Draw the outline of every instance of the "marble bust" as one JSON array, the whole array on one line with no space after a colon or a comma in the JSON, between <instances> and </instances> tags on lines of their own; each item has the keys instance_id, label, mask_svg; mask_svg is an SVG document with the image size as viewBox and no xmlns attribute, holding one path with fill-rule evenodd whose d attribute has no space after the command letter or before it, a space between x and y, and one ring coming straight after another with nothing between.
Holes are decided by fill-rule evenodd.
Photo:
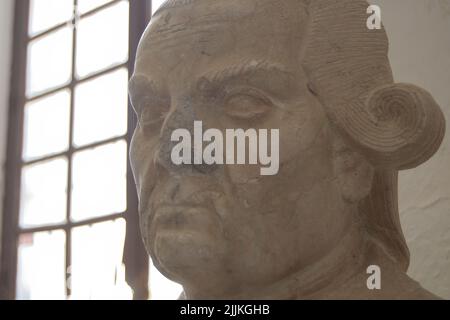
<instances>
[{"instance_id":1,"label":"marble bust","mask_svg":"<svg viewBox=\"0 0 450 320\"><path fill-rule=\"evenodd\" d=\"M134 74L130 82L130 96L138 117L138 123L131 146L131 160L140 202L141 230L147 250L161 273L184 286L184 299L432 299L436 297L406 275L410 255L399 222L397 192L398 171L414 168L429 159L439 148L445 132L445 121L441 110L429 93L411 84L394 83L388 57L388 40L384 30L369 30L366 25L368 2L358 0L168 0L154 16L139 44ZM172 132L178 128L192 129L193 122L201 120L205 127L222 130L233 128L279 128L279 173L271 176L262 176L257 165L175 165L171 162ZM380 271L380 288L368 289L368 266L378 266Z\"/></svg>"}]
</instances>

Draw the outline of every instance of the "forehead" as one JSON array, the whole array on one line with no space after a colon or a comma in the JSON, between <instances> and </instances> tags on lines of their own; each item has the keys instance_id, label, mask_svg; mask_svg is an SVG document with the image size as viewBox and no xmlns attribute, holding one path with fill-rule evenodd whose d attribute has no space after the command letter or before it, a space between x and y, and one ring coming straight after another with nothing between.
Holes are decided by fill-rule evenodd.
<instances>
[{"instance_id":1,"label":"forehead","mask_svg":"<svg viewBox=\"0 0 450 320\"><path fill-rule=\"evenodd\" d=\"M137 71L144 73L160 73L168 75L172 72L179 73L181 68L193 70L217 66L245 60L274 60L280 63L299 58L300 47L307 20L306 12L300 0L286 0L282 1L266 0L176 0L166 2L166 7L158 11L143 36L139 46L136 64Z\"/></svg>"}]
</instances>

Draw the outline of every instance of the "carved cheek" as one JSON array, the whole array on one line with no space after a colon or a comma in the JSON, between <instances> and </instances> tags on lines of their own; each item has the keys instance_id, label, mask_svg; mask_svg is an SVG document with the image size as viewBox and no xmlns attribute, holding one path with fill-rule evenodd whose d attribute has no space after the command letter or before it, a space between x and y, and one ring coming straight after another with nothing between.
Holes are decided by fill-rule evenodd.
<instances>
[{"instance_id":1,"label":"carved cheek","mask_svg":"<svg viewBox=\"0 0 450 320\"><path fill-rule=\"evenodd\" d=\"M141 166L143 162L143 157L144 153L142 151L142 142L138 132L135 132L130 145L130 162L133 172L135 179L135 181L139 189L140 182L140 178Z\"/></svg>"},{"instance_id":2,"label":"carved cheek","mask_svg":"<svg viewBox=\"0 0 450 320\"><path fill-rule=\"evenodd\" d=\"M157 139L150 139L144 135L142 131L138 127L133 137L130 147L130 160L133 171L137 184L145 183L145 177L149 169L149 167L153 165L156 151Z\"/></svg>"},{"instance_id":3,"label":"carved cheek","mask_svg":"<svg viewBox=\"0 0 450 320\"><path fill-rule=\"evenodd\" d=\"M321 131L322 131L323 123L322 119L312 112L310 106L295 105L290 108L293 112L286 113L283 123L280 130L280 163L286 163L299 158L300 157L305 157L307 152L313 146L318 143L317 138Z\"/></svg>"}]
</instances>

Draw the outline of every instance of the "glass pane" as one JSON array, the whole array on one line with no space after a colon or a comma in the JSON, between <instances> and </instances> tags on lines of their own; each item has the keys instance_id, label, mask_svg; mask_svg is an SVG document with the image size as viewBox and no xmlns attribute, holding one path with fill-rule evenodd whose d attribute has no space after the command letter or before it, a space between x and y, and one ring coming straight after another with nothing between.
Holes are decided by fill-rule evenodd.
<instances>
[{"instance_id":1,"label":"glass pane","mask_svg":"<svg viewBox=\"0 0 450 320\"><path fill-rule=\"evenodd\" d=\"M107 3L113 1L111 0L78 0L78 12L81 14L83 14L90 11Z\"/></svg>"},{"instance_id":2,"label":"glass pane","mask_svg":"<svg viewBox=\"0 0 450 320\"><path fill-rule=\"evenodd\" d=\"M65 151L69 148L70 106L70 92L66 90L29 103L25 106L24 125L24 135L23 158L26 161L45 156Z\"/></svg>"},{"instance_id":3,"label":"glass pane","mask_svg":"<svg viewBox=\"0 0 450 320\"><path fill-rule=\"evenodd\" d=\"M124 212L126 209L126 175L127 153L127 144L123 141L74 154L73 165L73 181L72 204L72 220L78 221L110 214Z\"/></svg>"},{"instance_id":4,"label":"glass pane","mask_svg":"<svg viewBox=\"0 0 450 320\"><path fill-rule=\"evenodd\" d=\"M31 42L28 48L27 87L27 95L31 96L55 87L69 83L71 75L72 45L72 28L65 27L46 36L35 40Z\"/></svg>"},{"instance_id":5,"label":"glass pane","mask_svg":"<svg viewBox=\"0 0 450 320\"><path fill-rule=\"evenodd\" d=\"M17 287L16 298L20 300L58 300L65 299L65 235L64 231L55 231L53 232L47 232L21 235L19 239L18 256L17 283Z\"/></svg>"},{"instance_id":6,"label":"glass pane","mask_svg":"<svg viewBox=\"0 0 450 320\"><path fill-rule=\"evenodd\" d=\"M171 281L164 276L154 267L153 263L150 263L149 277L150 299L153 300L177 300L180 296L183 290L182 286L177 283Z\"/></svg>"},{"instance_id":7,"label":"glass pane","mask_svg":"<svg viewBox=\"0 0 450 320\"><path fill-rule=\"evenodd\" d=\"M78 27L77 38L77 75L83 77L96 71L109 67L118 63L126 62L128 55L128 40L129 18L128 16L129 6L128 2L119 2L119 3L86 18L80 20Z\"/></svg>"},{"instance_id":8,"label":"glass pane","mask_svg":"<svg viewBox=\"0 0 450 320\"><path fill-rule=\"evenodd\" d=\"M75 145L80 146L123 135L127 133L127 118L128 98L127 91L128 71L123 69L79 85L75 91L74 141Z\"/></svg>"},{"instance_id":9,"label":"glass pane","mask_svg":"<svg viewBox=\"0 0 450 320\"><path fill-rule=\"evenodd\" d=\"M67 175L68 165L66 159L61 158L41 163L24 167L22 173L21 203L20 208L20 226L23 228L40 226L61 223L65 221L66 213L66 205Z\"/></svg>"},{"instance_id":10,"label":"glass pane","mask_svg":"<svg viewBox=\"0 0 450 320\"><path fill-rule=\"evenodd\" d=\"M152 14L154 14L158 9L166 0L152 0Z\"/></svg>"},{"instance_id":11,"label":"glass pane","mask_svg":"<svg viewBox=\"0 0 450 320\"><path fill-rule=\"evenodd\" d=\"M71 20L73 16L73 0L30 0L30 19L29 34L34 35L62 23L67 22Z\"/></svg>"},{"instance_id":12,"label":"glass pane","mask_svg":"<svg viewBox=\"0 0 450 320\"><path fill-rule=\"evenodd\" d=\"M115 221L110 221L89 226L74 228L72 236L72 250L71 283L72 294L71 299L132 299L132 291L125 281L125 274L122 262L123 252L125 237L125 223L124 219L119 219Z\"/></svg>"}]
</instances>

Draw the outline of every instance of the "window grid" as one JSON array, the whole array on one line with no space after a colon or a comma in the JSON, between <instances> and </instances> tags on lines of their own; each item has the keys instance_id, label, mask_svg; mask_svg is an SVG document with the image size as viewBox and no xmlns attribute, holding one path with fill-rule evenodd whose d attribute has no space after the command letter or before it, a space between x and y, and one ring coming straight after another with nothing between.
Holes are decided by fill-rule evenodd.
<instances>
[{"instance_id":1,"label":"window grid","mask_svg":"<svg viewBox=\"0 0 450 320\"><path fill-rule=\"evenodd\" d=\"M59 24L35 35L29 36L30 0L16 1L14 33L14 58L12 70L12 80L10 103L10 118L8 130L8 156L5 173L6 189L4 208L0 273L0 299L14 299L16 295L16 284L18 253L18 240L20 235L63 230L66 236L65 250L66 298L71 297L71 291L68 282L71 275L67 272L72 264L72 230L77 227L93 225L102 222L124 218L126 222L126 231L125 248L130 248L133 252L124 251L124 261L126 268L126 280L134 291L134 299L146 299L148 295L147 281L148 275L141 272L148 270L148 260L139 237L137 206L137 196L129 162L127 160L127 208L125 212L118 212L73 223L71 214L73 163L73 153L88 150L120 141L127 141L128 148L136 122L130 103L128 101L128 132L124 135L104 140L79 147L74 147L74 129L75 87L83 83L124 68L130 73L133 69L136 50L140 36L150 18L151 0L113 0L79 16L77 10L79 0L73 0L73 16L71 21ZM129 49L128 60L101 70L82 78L76 77L77 57L77 24L80 19L86 18L124 1L129 2ZM67 171L66 222L58 224L27 228L20 228L19 221L21 172L24 167L61 157L66 157L68 165ZM69 147L67 151L44 156L30 161L22 160L24 121L24 110L26 103L49 96L66 89L70 90L70 106ZM46 91L28 98L25 92L27 60L27 49L30 42L44 37L67 26L72 26L72 44L71 77L70 83Z\"/></svg>"}]
</instances>

